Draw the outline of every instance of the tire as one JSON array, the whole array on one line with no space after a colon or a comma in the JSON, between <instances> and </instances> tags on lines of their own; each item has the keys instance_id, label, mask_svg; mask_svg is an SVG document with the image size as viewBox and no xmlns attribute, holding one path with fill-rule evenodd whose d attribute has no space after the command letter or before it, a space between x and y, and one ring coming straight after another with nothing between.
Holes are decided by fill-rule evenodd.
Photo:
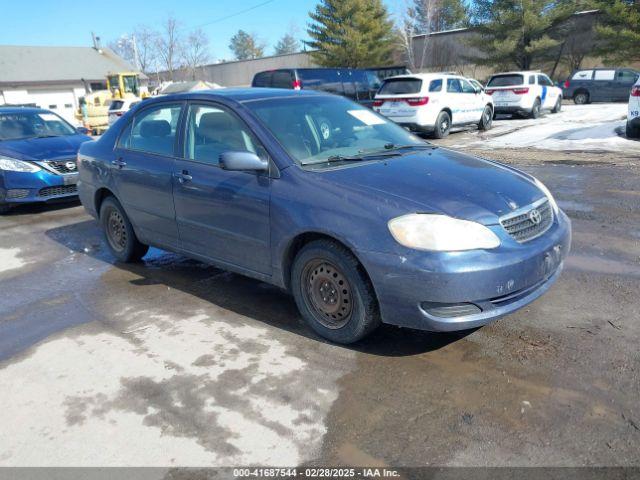
<instances>
[{"instance_id":1,"label":"tire","mask_svg":"<svg viewBox=\"0 0 640 480\"><path fill-rule=\"evenodd\" d=\"M333 342L343 344L351 344L363 338L377 328L381 322L377 301L372 285L358 260L344 247L330 240L316 240L303 247L294 260L291 275L291 289L298 308L307 325L319 335Z\"/></svg>"},{"instance_id":2,"label":"tire","mask_svg":"<svg viewBox=\"0 0 640 480\"><path fill-rule=\"evenodd\" d=\"M635 127L635 128L630 125L629 121L627 121L626 126L626 137L629 138L640 138L640 128Z\"/></svg>"},{"instance_id":3,"label":"tire","mask_svg":"<svg viewBox=\"0 0 640 480\"><path fill-rule=\"evenodd\" d=\"M441 111L437 118L433 132L434 138L441 139L447 137L449 134L451 126L451 116L445 111Z\"/></svg>"},{"instance_id":4,"label":"tire","mask_svg":"<svg viewBox=\"0 0 640 480\"><path fill-rule=\"evenodd\" d=\"M490 105L487 105L483 111L481 119L478 125L478 130L485 131L491 129L492 123L494 116L493 110Z\"/></svg>"},{"instance_id":5,"label":"tire","mask_svg":"<svg viewBox=\"0 0 640 480\"><path fill-rule=\"evenodd\" d=\"M536 99L534 102L530 115L529 114L530 118L535 119L539 118L541 111L541 104L540 99Z\"/></svg>"},{"instance_id":6,"label":"tire","mask_svg":"<svg viewBox=\"0 0 640 480\"><path fill-rule=\"evenodd\" d=\"M112 254L119 262L128 263L140 261L150 248L138 241L132 226L127 216L119 202L113 197L109 196L102 203L99 217L107 245Z\"/></svg>"},{"instance_id":7,"label":"tire","mask_svg":"<svg viewBox=\"0 0 640 480\"><path fill-rule=\"evenodd\" d=\"M0 204L0 215L5 214L9 212L11 208L11 206L7 204Z\"/></svg>"},{"instance_id":8,"label":"tire","mask_svg":"<svg viewBox=\"0 0 640 480\"><path fill-rule=\"evenodd\" d=\"M589 103L589 94L585 92L579 92L574 95L573 99L575 104L579 105L583 105Z\"/></svg>"},{"instance_id":9,"label":"tire","mask_svg":"<svg viewBox=\"0 0 640 480\"><path fill-rule=\"evenodd\" d=\"M563 97L559 96L554 107L551 111L552 114L555 114L560 112L562 107L562 98Z\"/></svg>"}]
</instances>

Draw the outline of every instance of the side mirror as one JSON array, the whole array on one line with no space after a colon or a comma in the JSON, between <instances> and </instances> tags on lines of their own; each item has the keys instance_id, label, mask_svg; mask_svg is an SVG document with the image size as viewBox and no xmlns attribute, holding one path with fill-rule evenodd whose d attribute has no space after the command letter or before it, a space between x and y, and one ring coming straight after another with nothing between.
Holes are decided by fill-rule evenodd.
<instances>
[{"instance_id":1,"label":"side mirror","mask_svg":"<svg viewBox=\"0 0 640 480\"><path fill-rule=\"evenodd\" d=\"M76 128L76 132L80 134L86 135L90 134L90 130L88 128L81 126Z\"/></svg>"},{"instance_id":2,"label":"side mirror","mask_svg":"<svg viewBox=\"0 0 640 480\"><path fill-rule=\"evenodd\" d=\"M254 153L246 151L229 151L221 154L220 156L219 163L222 169L233 171L257 171L262 172L268 170L269 166L267 161L260 158Z\"/></svg>"}]
</instances>

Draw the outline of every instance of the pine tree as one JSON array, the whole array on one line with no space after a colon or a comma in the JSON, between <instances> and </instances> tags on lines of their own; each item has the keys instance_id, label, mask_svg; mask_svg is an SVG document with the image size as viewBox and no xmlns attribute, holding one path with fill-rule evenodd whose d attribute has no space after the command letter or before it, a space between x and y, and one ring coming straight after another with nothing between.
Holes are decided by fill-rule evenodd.
<instances>
[{"instance_id":1,"label":"pine tree","mask_svg":"<svg viewBox=\"0 0 640 480\"><path fill-rule=\"evenodd\" d=\"M601 42L597 52L605 57L606 63L619 63L626 64L632 61L640 61L640 0L599 0L596 5L601 11L601 19L596 28L597 38Z\"/></svg>"},{"instance_id":2,"label":"pine tree","mask_svg":"<svg viewBox=\"0 0 640 480\"><path fill-rule=\"evenodd\" d=\"M292 34L285 34L277 43L274 48L275 54L278 55L289 54L298 52L300 49L299 43Z\"/></svg>"},{"instance_id":3,"label":"pine tree","mask_svg":"<svg viewBox=\"0 0 640 480\"><path fill-rule=\"evenodd\" d=\"M241 60L260 58L264 55L264 45L261 44L255 35L250 34L240 29L230 40L229 48L235 55L236 59Z\"/></svg>"},{"instance_id":4,"label":"pine tree","mask_svg":"<svg viewBox=\"0 0 640 480\"><path fill-rule=\"evenodd\" d=\"M391 60L391 54L394 40L391 20L386 9L380 0L321 0L314 11L309 14L313 22L309 25L308 31L311 41L305 42L308 46L317 51L311 53L316 62L324 66L360 67L389 64Z\"/></svg>"},{"instance_id":5,"label":"pine tree","mask_svg":"<svg viewBox=\"0 0 640 480\"><path fill-rule=\"evenodd\" d=\"M473 59L478 63L507 68L514 66L524 70L530 69L538 61L546 57L560 42L551 35L553 29L569 18L575 11L575 1L569 0L476 0L473 11L475 30L482 36L481 41L475 39L472 45L483 53L481 57Z\"/></svg>"}]
</instances>

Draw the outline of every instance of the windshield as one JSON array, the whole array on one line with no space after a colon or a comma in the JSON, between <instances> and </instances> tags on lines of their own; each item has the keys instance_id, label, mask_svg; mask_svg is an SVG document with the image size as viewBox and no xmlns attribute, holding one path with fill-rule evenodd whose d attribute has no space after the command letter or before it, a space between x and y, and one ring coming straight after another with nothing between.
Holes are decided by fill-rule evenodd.
<instances>
[{"instance_id":1,"label":"windshield","mask_svg":"<svg viewBox=\"0 0 640 480\"><path fill-rule=\"evenodd\" d=\"M303 96L254 101L245 103L273 134L282 146L299 164L306 165L326 162L339 157L354 157L386 152L393 147L415 146L424 146L425 142L394 123L368 109L341 97L325 96Z\"/></svg>"},{"instance_id":2,"label":"windshield","mask_svg":"<svg viewBox=\"0 0 640 480\"><path fill-rule=\"evenodd\" d=\"M0 113L0 140L9 140L44 137L68 135L73 135L77 133L73 127L55 113L46 111L38 112L27 112L7 113Z\"/></svg>"},{"instance_id":3,"label":"windshield","mask_svg":"<svg viewBox=\"0 0 640 480\"><path fill-rule=\"evenodd\" d=\"M489 87L495 87L516 86L524 84L524 79L523 75L517 74L509 74L507 75L503 75L493 76L489 81L487 85Z\"/></svg>"}]
</instances>

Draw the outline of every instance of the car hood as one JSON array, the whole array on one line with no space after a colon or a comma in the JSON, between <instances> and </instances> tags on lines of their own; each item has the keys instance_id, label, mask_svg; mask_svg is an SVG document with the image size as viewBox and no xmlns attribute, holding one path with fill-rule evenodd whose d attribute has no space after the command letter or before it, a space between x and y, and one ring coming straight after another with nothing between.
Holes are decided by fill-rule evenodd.
<instances>
[{"instance_id":1,"label":"car hood","mask_svg":"<svg viewBox=\"0 0 640 480\"><path fill-rule=\"evenodd\" d=\"M488 225L497 223L499 217L544 197L543 193L535 184L530 176L509 167L468 155L441 148L435 148L397 157L384 161L370 162L348 168L341 168L326 172L326 180L339 183L346 189L354 187L361 191L366 190L378 197L384 195L407 212L440 213L459 218L476 221Z\"/></svg>"},{"instance_id":2,"label":"car hood","mask_svg":"<svg viewBox=\"0 0 640 480\"><path fill-rule=\"evenodd\" d=\"M0 155L4 155L15 159L31 161L39 161L50 160L58 158L70 158L75 157L81 144L92 139L85 135L77 134L79 135L69 135L54 137L13 140L8 140L0 141Z\"/></svg>"}]
</instances>

